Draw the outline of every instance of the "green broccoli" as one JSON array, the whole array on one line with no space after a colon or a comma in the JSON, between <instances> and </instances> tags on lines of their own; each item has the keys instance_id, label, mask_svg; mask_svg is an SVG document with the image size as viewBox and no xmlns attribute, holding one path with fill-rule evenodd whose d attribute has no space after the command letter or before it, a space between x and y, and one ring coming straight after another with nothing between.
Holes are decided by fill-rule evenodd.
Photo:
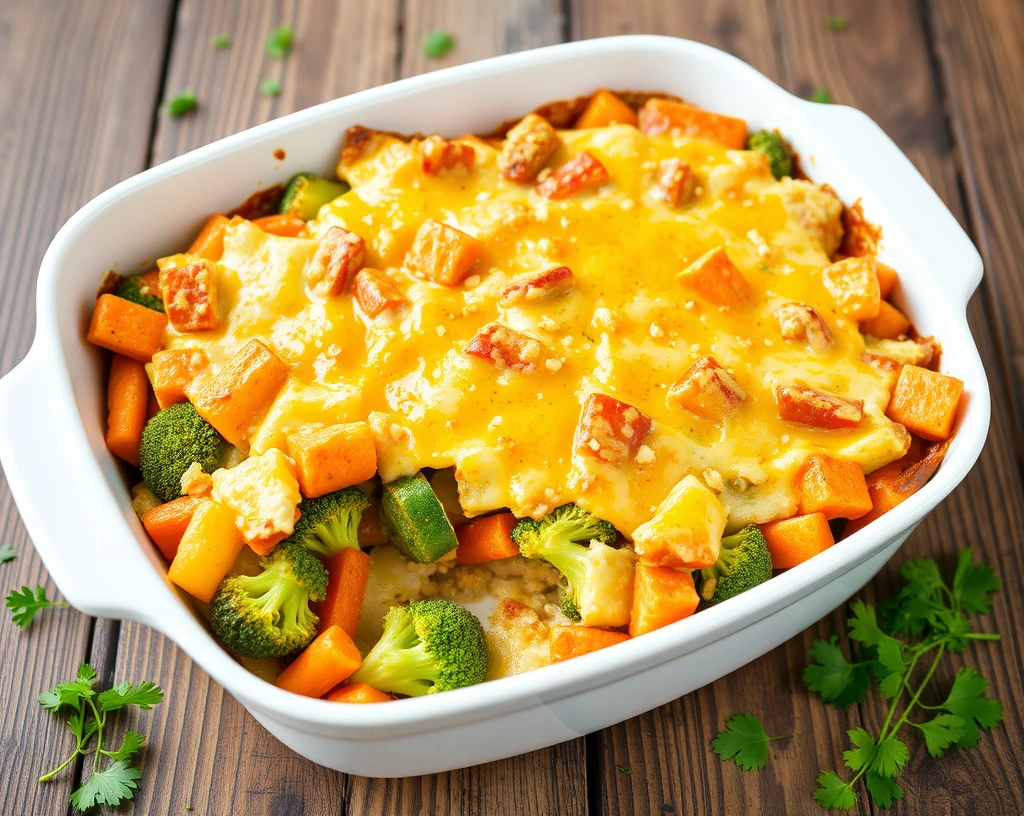
<instances>
[{"instance_id":1,"label":"green broccoli","mask_svg":"<svg viewBox=\"0 0 1024 816\"><path fill-rule=\"evenodd\" d=\"M165 312L165 306L159 293L154 291L139 275L125 278L116 291L116 296L134 303L159 312Z\"/></svg>"},{"instance_id":2,"label":"green broccoli","mask_svg":"<svg viewBox=\"0 0 1024 816\"><path fill-rule=\"evenodd\" d=\"M146 486L163 501L170 501L181 496L181 477L194 462L198 462L205 472L212 473L218 466L224 441L215 429L201 417L193 405L187 401L172 405L162 410L146 423L141 439L140 458L142 475Z\"/></svg>"},{"instance_id":3,"label":"green broccoli","mask_svg":"<svg viewBox=\"0 0 1024 816\"><path fill-rule=\"evenodd\" d=\"M763 130L750 135L746 149L763 153L769 158L772 175L777 179L792 175L793 167L793 156L791 151L779 134L773 131Z\"/></svg>"},{"instance_id":4,"label":"green broccoli","mask_svg":"<svg viewBox=\"0 0 1024 816\"><path fill-rule=\"evenodd\" d=\"M309 602L322 602L326 598L328 574L320 560L297 542L283 541L259 563L264 570L257 576L230 575L221 583L210 604L210 624L214 632L227 648L243 658L281 658L305 648L316 636L319 619L310 609Z\"/></svg>"},{"instance_id":5,"label":"green broccoli","mask_svg":"<svg viewBox=\"0 0 1024 816\"><path fill-rule=\"evenodd\" d=\"M325 557L331 557L347 547L359 549L357 533L363 512L370 506L371 501L359 488L353 486L312 499L303 499L299 506L300 516L290 540L296 541L308 549Z\"/></svg>"},{"instance_id":6,"label":"green broccoli","mask_svg":"<svg viewBox=\"0 0 1024 816\"><path fill-rule=\"evenodd\" d=\"M413 696L446 691L479 683L485 679L489 668L489 655L483 629L477 617L461 606L446 600L428 600L411 603L408 607L391 607L384 619L384 630L380 639L364 658L360 667L350 679L352 683L363 682L383 691Z\"/></svg>"},{"instance_id":7,"label":"green broccoli","mask_svg":"<svg viewBox=\"0 0 1024 816\"><path fill-rule=\"evenodd\" d=\"M714 605L737 595L772 578L772 560L764 537L757 525L750 524L731 536L723 537L718 558L714 565L700 570L700 585L699 592L702 608Z\"/></svg>"}]
</instances>

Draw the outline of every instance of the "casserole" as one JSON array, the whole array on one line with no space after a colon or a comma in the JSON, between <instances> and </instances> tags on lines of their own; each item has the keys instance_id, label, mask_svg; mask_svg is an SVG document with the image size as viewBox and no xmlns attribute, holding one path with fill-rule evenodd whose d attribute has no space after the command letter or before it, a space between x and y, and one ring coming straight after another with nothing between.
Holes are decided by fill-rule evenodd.
<instances>
[{"instance_id":1,"label":"casserole","mask_svg":"<svg viewBox=\"0 0 1024 816\"><path fill-rule=\"evenodd\" d=\"M862 113L807 103L787 94L744 63L705 46L662 37L624 37L560 46L456 68L354 95L248 131L148 171L110 190L77 213L57 236L44 259L39 280L37 335L29 355L0 385L0 454L16 500L44 561L67 600L89 614L137 619L169 635L279 739L313 761L355 774L405 776L446 770L535 749L610 725L686 693L753 659L803 629L855 592L884 564L922 517L961 481L979 455L987 430L990 409L985 375L965 319L966 302L981 277L981 260L960 227L898 149ZM662 89L708 108L745 118L754 126L780 126L800 154L810 177L827 179L844 201L861 197L868 218L885 226L883 260L901 269L904 307L923 334L938 334L947 344L942 366L962 379L969 395L958 432L941 470L920 492L838 546L727 603L620 647L534 672L422 700L412 699L381 707L337 706L288 694L256 678L227 656L167 583L158 555L139 543L145 540L114 460L104 446L101 357L82 343L96 271L111 267L134 272L145 259L187 243L209 210L228 207L251 191L254 177L261 186L283 181L299 170L330 167L337 153L339 134L356 123L397 131L477 132L552 98L570 98L603 86ZM65 498L61 515L49 513L48 470L58 461L75 483L96 487ZM99 575L85 555L100 550L120 567L117 587ZM279 163L272 155L280 147L288 157Z\"/></svg>"}]
</instances>

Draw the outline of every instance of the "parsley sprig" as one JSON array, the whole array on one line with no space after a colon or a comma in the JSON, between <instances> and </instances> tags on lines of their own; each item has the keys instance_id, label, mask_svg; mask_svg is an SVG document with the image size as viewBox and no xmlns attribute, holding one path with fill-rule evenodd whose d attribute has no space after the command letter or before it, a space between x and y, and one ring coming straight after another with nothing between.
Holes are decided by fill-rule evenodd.
<instances>
[{"instance_id":1,"label":"parsley sprig","mask_svg":"<svg viewBox=\"0 0 1024 816\"><path fill-rule=\"evenodd\" d=\"M6 598L6 605L11 610L13 622L18 626L24 628L29 626L39 611L48 607L67 607L69 603L62 601L50 600L47 596L45 588L37 585L34 589L24 585L20 590L14 589Z\"/></svg>"},{"instance_id":2,"label":"parsley sprig","mask_svg":"<svg viewBox=\"0 0 1024 816\"><path fill-rule=\"evenodd\" d=\"M114 806L133 798L141 772L133 763L133 759L145 746L145 736L135 731L126 731L119 747L112 749L103 748L103 730L106 726L108 714L131 706L147 710L163 701L163 690L149 680L134 684L123 682L103 691L96 691L97 672L90 664L83 664L78 670L75 680L62 683L38 696L38 701L43 708L55 714L68 712L66 723L76 741L74 751L59 765L39 778L40 783L49 781L81 756L85 757L95 736L94 760L85 783L71 794L70 803L75 810L84 811L100 804Z\"/></svg>"},{"instance_id":3,"label":"parsley sprig","mask_svg":"<svg viewBox=\"0 0 1024 816\"><path fill-rule=\"evenodd\" d=\"M17 556L16 552L12 546L6 542L2 542L0 545L0 564L14 560Z\"/></svg>"},{"instance_id":4,"label":"parsley sprig","mask_svg":"<svg viewBox=\"0 0 1024 816\"><path fill-rule=\"evenodd\" d=\"M743 770L759 770L766 765L768 758L768 747L771 742L785 737L768 737L759 719L751 712L731 716L726 722L726 729L719 732L712 741L712 749L723 761L731 759Z\"/></svg>"}]
</instances>

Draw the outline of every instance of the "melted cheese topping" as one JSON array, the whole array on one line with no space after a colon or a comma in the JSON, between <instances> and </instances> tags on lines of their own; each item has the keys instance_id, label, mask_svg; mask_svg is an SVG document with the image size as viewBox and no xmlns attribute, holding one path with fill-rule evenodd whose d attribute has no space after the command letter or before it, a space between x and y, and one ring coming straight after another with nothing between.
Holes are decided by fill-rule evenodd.
<instances>
[{"instance_id":1,"label":"melted cheese topping","mask_svg":"<svg viewBox=\"0 0 1024 816\"><path fill-rule=\"evenodd\" d=\"M238 218L228 227L218 281L225 318L217 331L179 334L169 329L169 347L200 346L211 356L210 375L250 338L261 338L291 366L290 379L250 443L254 453L281 446L287 430L306 424L369 420L377 437L380 475L386 481L427 468L457 467L461 502L468 517L505 506L520 516L537 516L573 500L630 536L684 476L692 473L717 492L729 516L728 529L796 514L796 472L808 453L822 451L858 462L868 472L900 457L908 445L906 433L883 415L890 394L879 374L861 360L865 342L856 324L844 319L821 279L840 238L840 204L830 193L803 181L772 179L762 156L687 137L646 136L628 125L560 133L563 143L551 166L587 149L607 167L611 179L601 188L554 202L498 176L495 146L472 137L461 140L476 151L474 170L426 176L413 144L378 135L369 150L338 168L353 190L325 207L310 225L310 239L275 237ZM401 310L368 320L347 293L324 301L304 285L303 268L332 224L357 233L367 241L367 265L391 274L412 302ZM595 390L638 407L653 419L653 429L634 459L614 465L572 452L582 401ZM451 287L417 279L403 267L416 230L429 217L482 239L487 247L463 284ZM710 354L733 375L749 398L723 422L703 420L665 398L667 390L696 359ZM801 384L864 401L865 419L852 431L820 431L778 420L773 389L778 384ZM676 277L691 261L722 245L751 286L752 296L741 308L717 308L686 290ZM546 363L529 373L498 369L464 351L472 337L494 320L541 341ZM823 356L782 338L774 310L790 300L810 305L824 318L836 342ZM565 265L575 273L575 286L568 294L502 306L500 292L515 277ZM699 179L697 194L686 206L673 208L656 197L657 162L671 156L688 161ZM190 262L186 255L161 259L162 268Z\"/></svg>"}]
</instances>

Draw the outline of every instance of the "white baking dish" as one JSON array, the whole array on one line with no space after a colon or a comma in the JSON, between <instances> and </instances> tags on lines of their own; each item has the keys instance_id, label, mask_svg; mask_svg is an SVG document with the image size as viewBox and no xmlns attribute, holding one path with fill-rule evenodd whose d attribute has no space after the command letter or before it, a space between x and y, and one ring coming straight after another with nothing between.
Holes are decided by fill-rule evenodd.
<instances>
[{"instance_id":1,"label":"white baking dish","mask_svg":"<svg viewBox=\"0 0 1024 816\"><path fill-rule=\"evenodd\" d=\"M82 208L59 232L42 261L37 294L37 334L27 358L0 382L0 457L24 521L47 568L66 599L87 614L141 621L169 636L276 736L302 755L334 769L370 776L417 775L481 763L574 738L649 710L730 672L793 636L843 602L875 574L914 528L966 475L983 448L991 408L985 374L965 318L967 300L982 278L982 260L961 228L903 154L868 117L852 109L810 103L792 96L737 58L700 44L665 37L629 36L562 45L453 68L354 95L288 116L192 152L121 183ZM374 706L347 706L291 695L249 673L222 650L165 577L165 566L132 511L119 467L104 446L104 355L83 341L98 277L111 266L134 272L144 262L188 244L209 212L231 207L258 187L288 179L297 170L333 168L345 128L356 123L387 130L452 134L485 131L544 102L586 94L600 87L667 91L714 110L740 116L756 127L778 127L792 141L811 177L828 182L847 203L862 197L868 218L884 226L884 258L901 272L902 302L922 332L943 340L943 368L965 381L967 394L957 436L940 471L922 491L865 529L810 561L722 605L628 643L524 675L439 695ZM288 155L280 163L271 154L279 147Z\"/></svg>"}]
</instances>

